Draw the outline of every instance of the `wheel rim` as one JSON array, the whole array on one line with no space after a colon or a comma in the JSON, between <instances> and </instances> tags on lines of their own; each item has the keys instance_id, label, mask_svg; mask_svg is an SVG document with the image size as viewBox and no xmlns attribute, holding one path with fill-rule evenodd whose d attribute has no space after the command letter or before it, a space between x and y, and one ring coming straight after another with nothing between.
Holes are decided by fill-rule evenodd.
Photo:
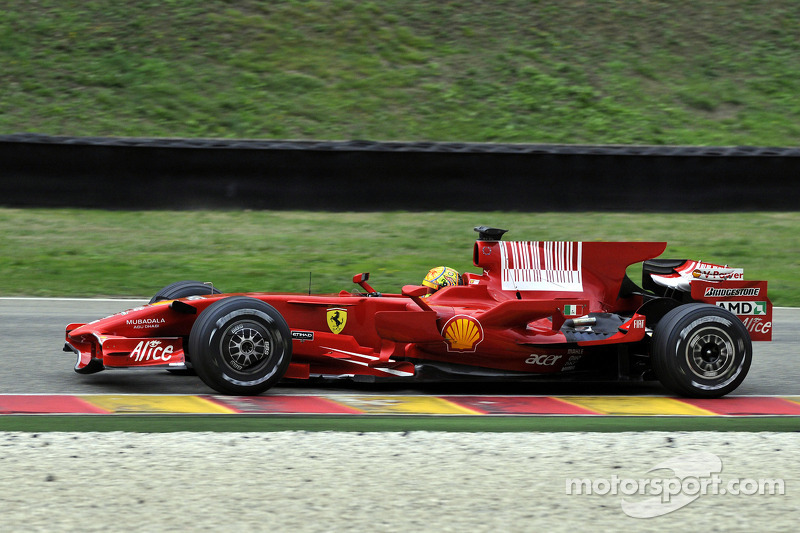
<instances>
[{"instance_id":1,"label":"wheel rim","mask_svg":"<svg viewBox=\"0 0 800 533\"><path fill-rule=\"evenodd\" d=\"M232 370L239 373L249 374L256 373L265 366L272 351L272 339L270 334L260 325L254 322L247 321L232 324L226 329L221 341L221 352L223 362Z\"/></svg>"},{"instance_id":2,"label":"wheel rim","mask_svg":"<svg viewBox=\"0 0 800 533\"><path fill-rule=\"evenodd\" d=\"M692 373L703 380L714 380L726 375L733 369L735 362L735 352L734 343L730 336L718 328L704 328L693 335L687 344L686 359L687 364Z\"/></svg>"}]
</instances>

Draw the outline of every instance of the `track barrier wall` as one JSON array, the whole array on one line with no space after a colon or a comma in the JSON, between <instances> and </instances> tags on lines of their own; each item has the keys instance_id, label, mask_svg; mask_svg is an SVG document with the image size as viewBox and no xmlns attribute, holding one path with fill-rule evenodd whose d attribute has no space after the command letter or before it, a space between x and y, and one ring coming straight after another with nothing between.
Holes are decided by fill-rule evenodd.
<instances>
[{"instance_id":1,"label":"track barrier wall","mask_svg":"<svg viewBox=\"0 0 800 533\"><path fill-rule=\"evenodd\" d=\"M407 210L530 211L721 211L796 210L800 202L800 148L608 146L346 141L276 141L57 137L34 134L0 135L0 205L8 207L68 207L122 209L181 209L210 208L357 211Z\"/></svg>"}]
</instances>

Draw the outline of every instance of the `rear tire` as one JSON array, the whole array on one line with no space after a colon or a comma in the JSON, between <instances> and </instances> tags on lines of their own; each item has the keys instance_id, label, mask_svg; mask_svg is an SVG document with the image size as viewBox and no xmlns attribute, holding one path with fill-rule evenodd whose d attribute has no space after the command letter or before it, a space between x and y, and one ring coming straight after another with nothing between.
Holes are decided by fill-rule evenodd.
<instances>
[{"instance_id":1,"label":"rear tire","mask_svg":"<svg viewBox=\"0 0 800 533\"><path fill-rule=\"evenodd\" d=\"M192 296L201 295L220 294L222 292L211 286L198 281L189 280L185 280L170 284L161 289L152 297L148 303L151 304L164 300L170 300Z\"/></svg>"},{"instance_id":2,"label":"rear tire","mask_svg":"<svg viewBox=\"0 0 800 533\"><path fill-rule=\"evenodd\" d=\"M752 344L748 331L740 320L730 312L714 305L694 303L678 307L667 313L658 323L654 331L651 357L653 368L658 378L666 388L679 395L701 398L712 398L724 396L737 388L745 378L752 362Z\"/></svg>"},{"instance_id":3,"label":"rear tire","mask_svg":"<svg viewBox=\"0 0 800 533\"><path fill-rule=\"evenodd\" d=\"M201 379L213 389L224 394L257 395L269 389L283 377L290 363L292 344L290 331L283 317L270 305L257 299L248 297L229 297L214 303L201 313L191 330L188 345L194 368Z\"/></svg>"}]
</instances>

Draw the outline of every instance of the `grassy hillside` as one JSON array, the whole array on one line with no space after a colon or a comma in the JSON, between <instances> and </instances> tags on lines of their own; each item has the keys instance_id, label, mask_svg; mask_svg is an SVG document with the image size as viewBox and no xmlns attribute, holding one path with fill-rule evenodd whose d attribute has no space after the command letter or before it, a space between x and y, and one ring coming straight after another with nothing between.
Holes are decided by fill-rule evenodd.
<instances>
[{"instance_id":1,"label":"grassy hillside","mask_svg":"<svg viewBox=\"0 0 800 533\"><path fill-rule=\"evenodd\" d=\"M399 0L222 1L4 0L0 14L0 133L30 132L83 135L532 142L748 145L794 146L800 141L800 14L796 0L697 0L693 2L598 0L405 1Z\"/></svg>"}]
</instances>

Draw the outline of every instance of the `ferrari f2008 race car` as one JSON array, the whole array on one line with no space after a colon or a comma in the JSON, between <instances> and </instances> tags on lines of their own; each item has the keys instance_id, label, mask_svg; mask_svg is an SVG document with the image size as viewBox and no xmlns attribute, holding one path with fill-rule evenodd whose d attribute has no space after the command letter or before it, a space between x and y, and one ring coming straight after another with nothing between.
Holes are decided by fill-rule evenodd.
<instances>
[{"instance_id":1,"label":"ferrari f2008 race car","mask_svg":"<svg viewBox=\"0 0 800 533\"><path fill-rule=\"evenodd\" d=\"M160 367L170 369L193 369L208 386L224 394L260 395L282 379L347 378L366 381L385 380L433 381L456 380L658 380L674 394L695 397L718 397L733 391L745 378L752 360L751 340L770 341L773 315L765 281L745 281L742 269L688 260L655 259L667 248L665 242L554 242L501 240L506 231L480 225L471 256L480 273L463 273L459 285L447 286L430 295L424 286L406 284L398 294L380 294L370 284L367 272L353 276L358 290L331 295L255 293L224 294L209 284L185 280L164 287L145 305L87 324L68 324L65 349L77 354L76 372L89 374L111 368ZM629 279L626 268L642 261L642 286Z\"/></svg>"}]
</instances>

